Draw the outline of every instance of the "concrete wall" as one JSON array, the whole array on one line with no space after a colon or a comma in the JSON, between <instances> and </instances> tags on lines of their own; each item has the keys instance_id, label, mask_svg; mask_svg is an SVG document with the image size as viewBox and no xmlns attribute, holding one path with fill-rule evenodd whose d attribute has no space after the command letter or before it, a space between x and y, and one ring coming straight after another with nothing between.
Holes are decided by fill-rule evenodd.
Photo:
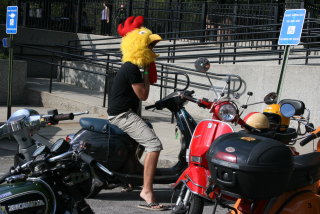
<instances>
[{"instance_id":1,"label":"concrete wall","mask_svg":"<svg viewBox=\"0 0 320 214\"><path fill-rule=\"evenodd\" d=\"M247 99L247 92L249 91L253 92L253 96L249 99L249 103L251 103L263 101L264 96L270 92L277 92L278 81L280 74L281 66L264 64L258 65L244 65L240 64L232 65L225 64L223 65L214 65L212 70L217 71L221 74L235 74L240 76L243 80L243 86L239 92L240 98L235 100L239 106L245 103ZM311 111L311 123L320 124L320 103L316 92L320 91L320 74L320 66L296 65L288 65L286 73L283 82L282 92L280 95L280 99L288 98L302 100ZM102 91L104 88L104 77L78 72L68 69L64 71L66 83L72 84L94 90L98 90ZM207 118L211 116L208 110L204 109L200 109L194 103L190 103L186 106L189 112L201 118ZM150 104L159 99L160 91L158 87L152 86L149 98L147 101ZM194 90L196 97L200 98L209 96L208 90L191 87L188 90ZM258 104L249 107L244 113L245 114L252 111L262 111L267 106L264 104ZM189 76L192 82L206 83L210 84L206 78L190 74ZM220 88L225 86L225 79L212 79L213 86ZM85 66L78 62L74 63L67 62L69 65L82 67ZM89 68L97 71L104 72L103 68ZM237 87L237 83L233 83L233 88ZM166 93L168 94L172 92L169 88Z\"/></svg>"},{"instance_id":2,"label":"concrete wall","mask_svg":"<svg viewBox=\"0 0 320 214\"><path fill-rule=\"evenodd\" d=\"M12 90L12 104L25 104L26 100L24 95L26 83L27 75L27 62L23 61L14 60L13 65L13 69ZM8 60L4 60L0 59L0 104L7 104L8 88L8 71L9 69Z\"/></svg>"},{"instance_id":3,"label":"concrete wall","mask_svg":"<svg viewBox=\"0 0 320 214\"><path fill-rule=\"evenodd\" d=\"M283 81L283 88L279 99L284 99L286 98L302 100L311 113L311 121L316 125L320 124L320 105L318 93L320 86L319 84L320 80L320 66L292 65L288 65L286 74ZM241 105L245 103L248 96L245 94L249 91L253 92L253 96L250 98L249 103L263 101L264 96L268 93L277 91L278 81L280 74L281 66L261 65L260 66L254 65L214 65L214 68L222 73L238 74L245 82L241 97L236 101ZM247 113L253 111L263 111L266 105L264 104L260 104L251 106L243 113ZM188 105L189 111L195 114L199 113L197 107ZM202 116L203 115L211 116L207 111L201 111Z\"/></svg>"},{"instance_id":4,"label":"concrete wall","mask_svg":"<svg viewBox=\"0 0 320 214\"><path fill-rule=\"evenodd\" d=\"M105 86L105 76L101 75L98 75L90 73L72 69L68 68L64 68L62 74L62 81L68 84L76 85L77 86L92 90L99 91L103 91ZM81 69L97 72L104 74L106 73L105 68L101 67L93 66L88 65L81 62L76 62L64 61L63 65L76 68Z\"/></svg>"}]
</instances>

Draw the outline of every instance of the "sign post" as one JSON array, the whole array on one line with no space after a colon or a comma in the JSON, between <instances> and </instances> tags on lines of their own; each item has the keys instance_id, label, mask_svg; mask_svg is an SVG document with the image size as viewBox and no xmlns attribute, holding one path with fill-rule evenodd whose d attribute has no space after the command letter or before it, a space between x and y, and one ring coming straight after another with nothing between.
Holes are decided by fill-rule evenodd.
<instances>
[{"instance_id":1,"label":"sign post","mask_svg":"<svg viewBox=\"0 0 320 214\"><path fill-rule=\"evenodd\" d=\"M13 34L17 34L18 16L18 7L16 6L9 6L7 7L6 26L6 34L10 34L9 43L12 44L13 38ZM7 46L9 49L9 63L8 80L8 84L7 103L7 120L11 115L12 93L12 87L13 67L13 49L12 45ZM8 42L6 38L4 41L3 39L3 45L8 44Z\"/></svg>"},{"instance_id":2,"label":"sign post","mask_svg":"<svg viewBox=\"0 0 320 214\"><path fill-rule=\"evenodd\" d=\"M278 41L278 45L285 45L284 56L284 57L281 69L277 90L278 97L280 97L281 92L282 88L282 82L284 78L286 70L287 63L290 52L290 49L291 45L298 45L300 42L302 30L303 28L306 11L305 9L293 9L291 10L286 10L284 16L281 28L279 39Z\"/></svg>"}]
</instances>

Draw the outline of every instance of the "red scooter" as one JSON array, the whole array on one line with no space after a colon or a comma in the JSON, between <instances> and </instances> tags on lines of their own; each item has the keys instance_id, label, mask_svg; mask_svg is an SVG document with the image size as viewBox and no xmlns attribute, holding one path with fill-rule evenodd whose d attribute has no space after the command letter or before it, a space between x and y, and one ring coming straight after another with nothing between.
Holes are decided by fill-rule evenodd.
<instances>
[{"instance_id":1,"label":"red scooter","mask_svg":"<svg viewBox=\"0 0 320 214\"><path fill-rule=\"evenodd\" d=\"M292 139L289 145L277 140L248 132L239 132L225 135L218 139L211 147L207 155L208 158L212 184L210 192L217 190L216 204L212 213L216 213L217 204L230 209L229 214L291 214L295 213L312 214L320 214L320 163L319 142L317 147L317 151L301 155L294 154L290 148L299 138ZM309 115L306 119L302 116L305 109L304 102L297 100L286 99L279 102L281 106L280 110L283 116L298 121L300 128L300 123L305 125L306 132L313 131L299 143L303 146L314 139L320 137L320 127L315 130L309 122ZM233 208L219 199L227 195L238 198ZM227 148L233 148L233 152L225 150ZM297 128L297 134L301 131Z\"/></svg>"},{"instance_id":2,"label":"red scooter","mask_svg":"<svg viewBox=\"0 0 320 214\"><path fill-rule=\"evenodd\" d=\"M210 102L205 99L201 99L189 98L190 101L196 103L201 107L209 109L212 114L212 119L208 119L200 121L195 130L191 139L188 158L189 164L188 168L184 171L173 186L175 190L180 190L179 195L175 204L172 210L173 213L185 213L198 214L203 212L205 198L206 199L213 202L215 195L213 194L207 194L206 191L209 186L209 182L210 172L208 166L208 160L206 159L206 155L211 145L215 140L215 139L224 134L233 132L232 127L226 122L234 122L242 126L246 125L244 121L239 116L239 110L236 104L230 99L230 81L227 81L227 92L227 96L225 98L223 91L218 99L212 102ZM266 96L265 103L273 103L276 97L273 97L274 93ZM206 67L201 71L205 71L211 66L208 66L208 62L202 59L202 67ZM247 104L241 107L246 108ZM251 93L247 95L253 95Z\"/></svg>"},{"instance_id":3,"label":"red scooter","mask_svg":"<svg viewBox=\"0 0 320 214\"><path fill-rule=\"evenodd\" d=\"M204 205L204 201L207 200L214 202L216 197L221 193L211 190L212 184L210 180L211 175L208 164L208 160L206 157L211 145L216 139L222 135L233 132L232 127L226 122L231 122L253 132L259 132L259 130L249 125L245 122L246 118L244 120L240 118L239 110L236 104L229 100L220 100L213 102L209 102L205 103L204 100L188 99L191 101L196 103L200 106L209 108L210 107L213 119L207 119L200 122L195 129L189 147L189 165L179 178L174 185L174 188L180 190L177 200L172 210L173 213L181 213L198 214L203 212ZM271 104L275 102L276 97L276 93L270 93L264 98L264 103ZM231 201L235 201L238 199L224 194L224 200ZM245 108L249 105L247 104L240 107ZM251 96L252 94L247 93Z\"/></svg>"}]
</instances>

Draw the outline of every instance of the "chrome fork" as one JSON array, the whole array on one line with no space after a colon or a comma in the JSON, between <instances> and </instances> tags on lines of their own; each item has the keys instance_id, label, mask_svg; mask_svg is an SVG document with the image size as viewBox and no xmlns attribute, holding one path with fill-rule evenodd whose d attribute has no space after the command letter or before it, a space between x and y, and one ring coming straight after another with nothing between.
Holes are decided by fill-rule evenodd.
<instances>
[{"instance_id":1,"label":"chrome fork","mask_svg":"<svg viewBox=\"0 0 320 214\"><path fill-rule=\"evenodd\" d=\"M173 213L178 214L186 213L187 209L187 206L189 202L191 194L191 191L188 189L186 184L183 184L179 195L175 205L173 209Z\"/></svg>"}]
</instances>

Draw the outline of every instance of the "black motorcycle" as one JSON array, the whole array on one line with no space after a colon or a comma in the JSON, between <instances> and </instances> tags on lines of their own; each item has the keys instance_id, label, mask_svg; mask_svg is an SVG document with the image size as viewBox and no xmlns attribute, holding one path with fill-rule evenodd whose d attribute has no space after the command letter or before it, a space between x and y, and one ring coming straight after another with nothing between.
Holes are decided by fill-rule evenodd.
<instances>
[{"instance_id":1,"label":"black motorcycle","mask_svg":"<svg viewBox=\"0 0 320 214\"><path fill-rule=\"evenodd\" d=\"M59 121L66 120L73 120L75 116L83 115L84 114L88 114L89 112L70 113L66 114L59 114L58 110L54 109L48 111L48 115L40 114L36 111L32 109L20 109L13 113L10 117L0 128L0 139L7 137L13 138L17 142L18 146L17 152L14 158L14 166L20 165L28 161L33 159L33 154L36 149L40 146L44 145L50 148L52 143L46 140L39 141L33 136L38 135L38 131L42 128L46 127L49 125L58 125Z\"/></svg>"},{"instance_id":2,"label":"black motorcycle","mask_svg":"<svg viewBox=\"0 0 320 214\"><path fill-rule=\"evenodd\" d=\"M90 168L89 167L102 170L112 176L111 172L93 159L90 155L86 154L81 150L70 151L70 146L67 141L60 139L49 148L44 145L37 148L32 155L32 160L28 161L24 164L13 167L4 176L0 178L0 213L15 214L33 213L40 214L64 214L68 213L73 214L89 214L94 212L84 199L88 194L86 186L91 184L92 180Z\"/></svg>"},{"instance_id":3,"label":"black motorcycle","mask_svg":"<svg viewBox=\"0 0 320 214\"><path fill-rule=\"evenodd\" d=\"M140 159L144 151L144 147L139 144L116 126L112 125L108 120L93 118L80 118L80 124L82 129L72 137L71 144L73 149L78 149L82 144L86 147L84 151L92 156L98 161L109 169L115 176L110 176L93 171L97 182L93 182L88 197L93 197L103 189L109 189L121 186L126 187L131 185L136 186L142 185L143 181L143 166L140 161ZM154 105L146 106L145 109L150 109L154 108L160 110L167 108L174 114L177 122L177 126L181 132L180 144L180 152L177 158L177 162L173 167L165 168L157 168L154 179L154 184L167 184L175 182L188 165L186 159L186 153L194 130L197 124L190 114L186 110L184 106L195 91L177 91L172 93L155 103Z\"/></svg>"}]
</instances>

